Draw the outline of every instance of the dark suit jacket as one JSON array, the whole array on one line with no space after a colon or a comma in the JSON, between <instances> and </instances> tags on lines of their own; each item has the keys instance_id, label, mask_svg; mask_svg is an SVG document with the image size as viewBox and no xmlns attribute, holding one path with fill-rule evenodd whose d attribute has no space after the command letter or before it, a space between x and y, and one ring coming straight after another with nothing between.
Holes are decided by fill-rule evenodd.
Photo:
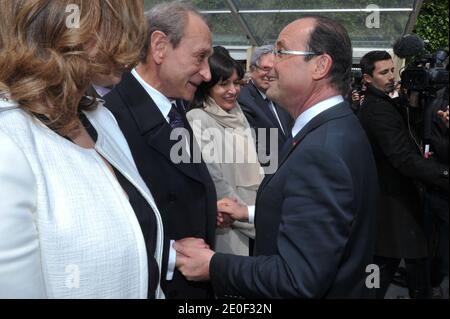
<instances>
[{"instance_id":1,"label":"dark suit jacket","mask_svg":"<svg viewBox=\"0 0 450 319\"><path fill-rule=\"evenodd\" d=\"M140 174L151 191L160 210L164 226L165 238L162 273L162 286L167 298L204 298L213 297L210 284L189 282L176 270L172 281L165 281L169 248L169 240L176 240L188 237L203 238L210 246L214 246L216 215L216 197L214 184L204 163L174 164L170 158L170 149L178 141L171 141L170 136L172 129L151 98L131 73L123 75L122 82L118 85L105 97L106 105L114 115L120 127L126 138ZM194 154L192 148L197 146L193 139L193 134L183 112L185 127L190 130L190 136L191 154Z\"/></svg>"},{"instance_id":2,"label":"dark suit jacket","mask_svg":"<svg viewBox=\"0 0 450 319\"><path fill-rule=\"evenodd\" d=\"M375 206L377 193L377 180L376 169L370 145L364 132L349 105L345 102L328 109L314 118L294 137L294 142L275 174L265 178L259 189L256 204L255 226L256 230L255 257L243 257L219 254L213 256L210 266L210 274L215 291L219 296L236 295L253 298L361 298L374 297L374 292L367 289L365 285L367 265L371 264L373 251Z\"/></svg>"},{"instance_id":3,"label":"dark suit jacket","mask_svg":"<svg viewBox=\"0 0 450 319\"><path fill-rule=\"evenodd\" d=\"M400 105L384 93L369 86L365 99L358 116L371 142L378 170L381 194L379 210L377 216L377 231L376 255L395 258L419 258L427 256L427 244L423 227L423 213L419 193L414 181L420 181L430 186L435 186L448 191L448 166L433 160L424 159L409 132L406 119L406 108Z\"/></svg>"},{"instance_id":4,"label":"dark suit jacket","mask_svg":"<svg viewBox=\"0 0 450 319\"><path fill-rule=\"evenodd\" d=\"M286 140L290 137L293 120L287 112L274 103L276 109L281 123L283 127L285 134L283 134L278 121L275 117L272 111L255 86L252 81L242 88L238 97L238 101L251 127L255 129L258 134L257 128L266 128L266 145L261 147L266 150L268 155L270 148L270 141L269 137L270 132L269 128L276 128L278 131L278 151L280 152ZM257 136L256 140L257 148L259 139L257 134Z\"/></svg>"}]
</instances>

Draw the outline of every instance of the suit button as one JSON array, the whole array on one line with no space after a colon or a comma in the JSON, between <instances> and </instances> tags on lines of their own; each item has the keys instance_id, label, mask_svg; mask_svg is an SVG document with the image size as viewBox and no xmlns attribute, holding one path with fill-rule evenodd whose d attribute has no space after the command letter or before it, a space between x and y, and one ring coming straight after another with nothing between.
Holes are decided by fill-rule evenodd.
<instances>
[{"instance_id":1,"label":"suit button","mask_svg":"<svg viewBox=\"0 0 450 319\"><path fill-rule=\"evenodd\" d=\"M171 202L172 204L175 203L176 197L174 193L170 193L168 199L170 204Z\"/></svg>"},{"instance_id":2,"label":"suit button","mask_svg":"<svg viewBox=\"0 0 450 319\"><path fill-rule=\"evenodd\" d=\"M444 170L443 173L444 176L447 177L448 177L449 173L448 170Z\"/></svg>"}]
</instances>

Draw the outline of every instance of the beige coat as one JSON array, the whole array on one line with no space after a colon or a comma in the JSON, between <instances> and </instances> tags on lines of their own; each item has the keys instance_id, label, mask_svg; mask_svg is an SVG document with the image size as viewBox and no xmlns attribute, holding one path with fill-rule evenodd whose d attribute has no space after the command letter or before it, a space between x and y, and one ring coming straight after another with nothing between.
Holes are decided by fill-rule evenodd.
<instances>
[{"instance_id":1,"label":"beige coat","mask_svg":"<svg viewBox=\"0 0 450 319\"><path fill-rule=\"evenodd\" d=\"M193 109L187 113L187 117L193 129L195 137L201 149L203 158L213 179L216 189L218 200L225 197L237 199L242 204L251 205L255 204L257 190L262 180L262 170L257 160L255 143L252 137L243 135L242 131L250 127L239 105L227 113L210 100L209 105L202 109ZM249 238L255 238L254 224L235 222L230 229L216 229L216 252L244 255L249 255ZM244 153L244 163L225 157L239 152ZM249 148L244 150L240 147L233 146L233 140L239 139ZM228 130L226 135L224 129Z\"/></svg>"}]
</instances>

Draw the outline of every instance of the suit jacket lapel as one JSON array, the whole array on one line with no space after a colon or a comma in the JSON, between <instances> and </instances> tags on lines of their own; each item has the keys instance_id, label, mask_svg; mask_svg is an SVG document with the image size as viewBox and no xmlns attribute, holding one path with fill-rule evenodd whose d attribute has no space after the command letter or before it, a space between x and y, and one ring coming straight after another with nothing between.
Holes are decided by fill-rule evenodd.
<instances>
[{"instance_id":1,"label":"suit jacket lapel","mask_svg":"<svg viewBox=\"0 0 450 319\"><path fill-rule=\"evenodd\" d=\"M280 121L283 127L284 132L287 137L291 136L291 131L292 127L291 118L289 114L281 107L278 105L276 105L277 109L277 112L280 119Z\"/></svg>"},{"instance_id":2,"label":"suit jacket lapel","mask_svg":"<svg viewBox=\"0 0 450 319\"><path fill-rule=\"evenodd\" d=\"M346 101L328 109L315 117L299 132L296 135L292 140L292 143L289 150L286 152L279 162L278 169L284 164L289 157L291 153L295 150L304 138L311 132L317 128L330 121L338 118L347 116L353 113L352 112ZM265 177L259 188L258 192L262 190L276 173Z\"/></svg>"},{"instance_id":3,"label":"suit jacket lapel","mask_svg":"<svg viewBox=\"0 0 450 319\"><path fill-rule=\"evenodd\" d=\"M250 82L251 84L251 88L252 88L251 92L256 104L258 105L260 111L262 112L272 125L276 125L274 127L280 128L278 121L270 108L267 101L265 101L254 84L252 83L254 82Z\"/></svg>"},{"instance_id":4,"label":"suit jacket lapel","mask_svg":"<svg viewBox=\"0 0 450 319\"><path fill-rule=\"evenodd\" d=\"M157 106L145 90L131 73L124 75L118 89L129 109L141 135L146 141L147 145L160 153L167 158L167 160L172 162L170 155L170 151L175 144L179 143L178 141L170 140L172 129L163 116ZM203 182L202 178L195 167L196 166L189 163L174 163L174 166L184 174L198 181ZM192 156L192 143L190 137L191 154ZM185 125L188 121L184 119ZM187 128L189 132L189 123ZM185 117L184 111L182 116Z\"/></svg>"}]
</instances>

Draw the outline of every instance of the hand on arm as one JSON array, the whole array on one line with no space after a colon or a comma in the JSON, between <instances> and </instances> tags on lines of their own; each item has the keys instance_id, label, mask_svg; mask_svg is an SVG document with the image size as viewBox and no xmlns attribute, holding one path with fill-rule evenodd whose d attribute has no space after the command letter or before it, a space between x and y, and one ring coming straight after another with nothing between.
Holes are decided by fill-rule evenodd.
<instances>
[{"instance_id":1,"label":"hand on arm","mask_svg":"<svg viewBox=\"0 0 450 319\"><path fill-rule=\"evenodd\" d=\"M176 266L183 275L188 279L194 281L204 281L209 280L209 264L211 259L214 254L214 251L210 250L208 245L201 239L193 238L186 238L175 242L175 248L177 252L177 257Z\"/></svg>"}]
</instances>

